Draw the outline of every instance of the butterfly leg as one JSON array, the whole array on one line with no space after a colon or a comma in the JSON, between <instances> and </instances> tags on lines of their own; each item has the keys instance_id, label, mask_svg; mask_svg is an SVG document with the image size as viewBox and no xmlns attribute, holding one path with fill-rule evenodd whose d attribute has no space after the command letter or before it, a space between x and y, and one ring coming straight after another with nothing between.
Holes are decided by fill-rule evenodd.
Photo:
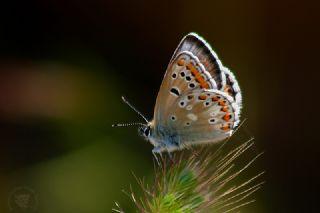
<instances>
[{"instance_id":1,"label":"butterfly leg","mask_svg":"<svg viewBox=\"0 0 320 213\"><path fill-rule=\"evenodd\" d=\"M152 151L153 154L155 159L157 162L159 166L161 166L160 162L157 156L158 153L161 157L162 158L161 150L162 150L160 146L156 146L158 147L154 147Z\"/></svg>"},{"instance_id":2,"label":"butterfly leg","mask_svg":"<svg viewBox=\"0 0 320 213\"><path fill-rule=\"evenodd\" d=\"M171 161L173 162L173 157L170 151L168 149L167 151L168 155Z\"/></svg>"}]
</instances>

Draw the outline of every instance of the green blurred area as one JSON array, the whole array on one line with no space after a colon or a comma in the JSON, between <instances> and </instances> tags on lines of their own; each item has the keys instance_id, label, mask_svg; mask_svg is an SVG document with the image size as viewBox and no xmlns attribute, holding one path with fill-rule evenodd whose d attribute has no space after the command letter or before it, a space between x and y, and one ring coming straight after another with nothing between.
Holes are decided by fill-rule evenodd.
<instances>
[{"instance_id":1,"label":"green blurred area","mask_svg":"<svg viewBox=\"0 0 320 213\"><path fill-rule=\"evenodd\" d=\"M265 188L256 194L257 203L245 208L242 212L300 212L313 209L319 172L309 173L320 148L315 134L317 126L316 119L308 119L312 113L308 104L296 105L298 99L314 100L314 94L304 91L316 91L314 80L318 79L317 64L319 29L319 17L315 6L297 1L196 1L171 1L151 2L143 0L126 2L108 1L11 1L4 4L1 22L0 49L0 202L0 212L12 212L10 205L11 194L19 187L26 187L35 191L38 201L37 212L110 212L116 201L129 212L133 212L132 202L121 190L130 191L130 184L135 189L140 190L131 172L140 177L151 177L153 170L152 146L139 137L135 128L110 128L113 123L139 121L140 117L120 101L123 94L151 120L156 96L168 62L180 39L188 32L195 31L205 38L217 52L224 64L234 72L240 84L244 99L243 118L248 118L230 143L241 143L251 137L256 137L256 154L266 149L266 155L245 176L249 177L263 170L267 171ZM249 160L245 157L240 163Z\"/></svg>"},{"instance_id":2,"label":"green blurred area","mask_svg":"<svg viewBox=\"0 0 320 213\"><path fill-rule=\"evenodd\" d=\"M151 147L143 144L135 134L135 130L124 129L120 132L111 128L112 122L129 119L136 119L126 106L121 103L120 92L116 90L116 82L120 81L106 65L89 55L84 58L77 59L71 63L67 61L56 60L48 61L33 61L20 66L18 62L6 66L7 72L3 73L1 79L9 97L2 96L3 100L10 99L10 103L4 101L1 107L2 112L3 135L3 148L4 158L0 185L2 189L1 212L9 212L7 201L14 189L18 187L26 187L31 188L38 194L39 204L38 212L109 212L114 205L115 200L123 201L127 197L122 193L122 189L128 189L130 184L135 182L131 172L142 175L151 168L152 164L146 154ZM81 60L86 60L84 64ZM107 77L103 73L108 73Z\"/></svg>"}]
</instances>

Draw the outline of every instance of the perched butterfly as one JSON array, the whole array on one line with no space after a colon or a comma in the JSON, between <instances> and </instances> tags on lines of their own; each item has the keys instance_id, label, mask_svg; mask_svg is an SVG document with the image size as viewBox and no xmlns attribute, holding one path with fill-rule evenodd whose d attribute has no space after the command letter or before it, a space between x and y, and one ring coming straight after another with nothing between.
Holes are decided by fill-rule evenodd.
<instances>
[{"instance_id":1,"label":"perched butterfly","mask_svg":"<svg viewBox=\"0 0 320 213\"><path fill-rule=\"evenodd\" d=\"M160 88L156 101L153 120L149 121L128 102L124 99L127 104L141 115L147 123L145 124L138 123L139 127L139 133L154 145L153 153L160 153L164 151L170 152L188 147L193 145L218 142L229 137L235 128L239 123L239 119L242 100L241 92L235 77L231 71L222 65L216 54L205 40L195 33L190 33L183 38L172 56ZM117 124L113 126L125 126L131 124Z\"/></svg>"}]
</instances>

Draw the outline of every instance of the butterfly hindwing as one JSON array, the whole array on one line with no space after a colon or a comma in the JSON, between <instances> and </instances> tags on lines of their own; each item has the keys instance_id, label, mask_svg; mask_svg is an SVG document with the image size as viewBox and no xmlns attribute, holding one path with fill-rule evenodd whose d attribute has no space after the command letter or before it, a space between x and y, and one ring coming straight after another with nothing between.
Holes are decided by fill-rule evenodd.
<instances>
[{"instance_id":1,"label":"butterfly hindwing","mask_svg":"<svg viewBox=\"0 0 320 213\"><path fill-rule=\"evenodd\" d=\"M169 127L175 130L180 137L181 146L183 147L189 145L207 143L212 143L223 140L231 135L234 127L239 120L239 112L237 108L233 103L233 98L226 93L214 89L208 90L195 90L181 96L172 108L171 113L167 118Z\"/></svg>"},{"instance_id":2,"label":"butterfly hindwing","mask_svg":"<svg viewBox=\"0 0 320 213\"><path fill-rule=\"evenodd\" d=\"M226 83L221 90L222 91L226 92L228 94L232 97L233 97L235 102L240 109L242 106L242 97L240 88L236 79L233 73L228 69L224 67L222 70L226 78Z\"/></svg>"}]
</instances>

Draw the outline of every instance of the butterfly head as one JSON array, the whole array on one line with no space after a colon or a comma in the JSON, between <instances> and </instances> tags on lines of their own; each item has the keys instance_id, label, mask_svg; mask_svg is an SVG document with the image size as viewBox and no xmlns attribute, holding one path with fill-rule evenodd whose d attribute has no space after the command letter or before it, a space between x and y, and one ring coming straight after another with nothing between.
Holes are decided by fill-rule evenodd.
<instances>
[{"instance_id":1,"label":"butterfly head","mask_svg":"<svg viewBox=\"0 0 320 213\"><path fill-rule=\"evenodd\" d=\"M147 125L140 126L138 129L138 131L139 135L147 139L151 136L151 127L148 123Z\"/></svg>"},{"instance_id":2,"label":"butterfly head","mask_svg":"<svg viewBox=\"0 0 320 213\"><path fill-rule=\"evenodd\" d=\"M131 108L139 115L144 119L146 123L135 123L137 122L132 123L118 124L114 124L111 126L116 127L120 127L138 125L138 127L139 125L138 130L139 135L146 139L148 141L153 141L152 138L152 131L154 124L153 126L153 121L149 122L147 118L141 113L130 103L123 97L122 98L123 102L125 103Z\"/></svg>"},{"instance_id":3,"label":"butterfly head","mask_svg":"<svg viewBox=\"0 0 320 213\"><path fill-rule=\"evenodd\" d=\"M138 131L139 135L145 139L145 140L149 142L155 146L159 145L159 141L156 139L154 125L154 121L151 121L146 124L139 126Z\"/></svg>"}]
</instances>

